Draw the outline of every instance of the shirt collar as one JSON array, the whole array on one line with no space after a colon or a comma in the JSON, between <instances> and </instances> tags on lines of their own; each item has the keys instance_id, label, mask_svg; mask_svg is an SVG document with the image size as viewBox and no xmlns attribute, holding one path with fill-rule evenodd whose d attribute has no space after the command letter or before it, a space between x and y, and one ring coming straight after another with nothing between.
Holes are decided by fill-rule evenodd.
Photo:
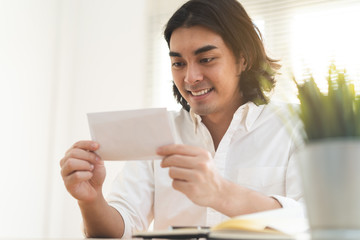
<instances>
[{"instance_id":1,"label":"shirt collar","mask_svg":"<svg viewBox=\"0 0 360 240\"><path fill-rule=\"evenodd\" d=\"M265 105L259 105L259 106L250 101L242 105L238 108L234 114L232 122L233 120L238 121L239 125L244 123L246 131L250 131L251 128L260 114L264 106ZM197 130L202 120L201 116L197 115L190 107L190 116L192 121L194 125L194 132L197 133Z\"/></svg>"},{"instance_id":2,"label":"shirt collar","mask_svg":"<svg viewBox=\"0 0 360 240\"><path fill-rule=\"evenodd\" d=\"M243 116L245 124L245 127L247 131L250 131L255 122L258 118L264 106L265 105L257 105L252 102L249 102L243 105L244 106L246 110L244 112ZM237 113L236 111L234 115L238 114Z\"/></svg>"},{"instance_id":3,"label":"shirt collar","mask_svg":"<svg viewBox=\"0 0 360 240\"><path fill-rule=\"evenodd\" d=\"M194 132L197 133L197 130L200 123L202 121L201 116L200 116L195 113L194 112L192 108L190 108L190 116L192 121L194 125Z\"/></svg>"}]
</instances>

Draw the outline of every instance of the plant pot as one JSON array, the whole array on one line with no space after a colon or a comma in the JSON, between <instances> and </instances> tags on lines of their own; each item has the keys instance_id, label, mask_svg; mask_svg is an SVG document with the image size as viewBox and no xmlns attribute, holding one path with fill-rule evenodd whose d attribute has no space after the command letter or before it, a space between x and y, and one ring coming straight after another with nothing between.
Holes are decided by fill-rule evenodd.
<instances>
[{"instance_id":1,"label":"plant pot","mask_svg":"<svg viewBox=\"0 0 360 240\"><path fill-rule=\"evenodd\" d=\"M338 139L318 141L309 143L299 153L299 161L307 213L308 215L312 239L360 239L360 139Z\"/></svg>"}]
</instances>

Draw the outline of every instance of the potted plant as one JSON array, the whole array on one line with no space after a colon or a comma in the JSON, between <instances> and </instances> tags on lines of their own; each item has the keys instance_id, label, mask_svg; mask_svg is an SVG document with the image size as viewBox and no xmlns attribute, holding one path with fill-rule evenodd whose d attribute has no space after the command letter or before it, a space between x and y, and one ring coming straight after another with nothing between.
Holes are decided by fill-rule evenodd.
<instances>
[{"instance_id":1,"label":"potted plant","mask_svg":"<svg viewBox=\"0 0 360 240\"><path fill-rule=\"evenodd\" d=\"M302 83L296 82L300 104L298 112L303 126L305 142L304 146L299 152L299 160L306 206L312 238L317 239L360 239L360 94L355 92L354 83L349 80L346 71L339 71L333 63L329 68L328 83L328 92L324 93L320 91L313 77L310 77Z\"/></svg>"}]
</instances>

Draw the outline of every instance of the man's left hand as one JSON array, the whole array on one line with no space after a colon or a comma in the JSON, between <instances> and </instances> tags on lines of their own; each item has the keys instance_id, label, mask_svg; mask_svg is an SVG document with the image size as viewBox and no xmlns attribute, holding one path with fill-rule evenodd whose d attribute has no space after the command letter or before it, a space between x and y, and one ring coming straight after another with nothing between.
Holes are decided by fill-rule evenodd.
<instances>
[{"instance_id":1,"label":"man's left hand","mask_svg":"<svg viewBox=\"0 0 360 240\"><path fill-rule=\"evenodd\" d=\"M157 154L164 157L160 166L164 168L169 168L169 175L173 180L172 184L173 188L183 193L196 204L209 207L213 207L217 199L220 195L220 191L224 180L216 169L213 158L209 152L201 148L187 145L175 144L171 145L163 146L157 149Z\"/></svg>"}]
</instances>

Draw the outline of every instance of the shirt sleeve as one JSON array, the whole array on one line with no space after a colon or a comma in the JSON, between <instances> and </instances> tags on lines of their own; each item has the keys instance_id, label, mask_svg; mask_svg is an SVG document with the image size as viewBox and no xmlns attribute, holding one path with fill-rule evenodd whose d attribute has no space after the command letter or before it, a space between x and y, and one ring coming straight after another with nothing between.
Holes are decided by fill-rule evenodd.
<instances>
[{"instance_id":1,"label":"shirt sleeve","mask_svg":"<svg viewBox=\"0 0 360 240\"><path fill-rule=\"evenodd\" d=\"M304 146L304 140L302 134L302 123L298 116L288 112L289 107L285 113L285 114L289 114L284 126L289 130L289 134L290 140L292 144L290 149L288 162L285 175L285 196L277 195L271 195L279 201L283 208L293 208L298 210L297 212L302 215L303 218L306 215L301 182L302 181L299 168L299 164L297 162L296 152ZM291 105L291 109L295 109L299 106L295 105Z\"/></svg>"},{"instance_id":2,"label":"shirt sleeve","mask_svg":"<svg viewBox=\"0 0 360 240\"><path fill-rule=\"evenodd\" d=\"M303 196L301 182L301 178L300 174L296 160L296 158L293 153L290 159L287 167L285 181L285 187L286 195L284 196L276 195L272 195L272 198L273 197L279 201L283 208L297 208L299 213L305 216L305 212Z\"/></svg>"},{"instance_id":3,"label":"shirt sleeve","mask_svg":"<svg viewBox=\"0 0 360 240\"><path fill-rule=\"evenodd\" d=\"M125 224L125 229L122 238L126 238L130 239L134 231L142 231L147 230L153 218L154 189L153 166L152 161L146 160L148 161L128 161L124 166L122 170L115 179L112 186L112 190L107 197L107 200L110 206L114 207L122 216Z\"/></svg>"}]
</instances>

